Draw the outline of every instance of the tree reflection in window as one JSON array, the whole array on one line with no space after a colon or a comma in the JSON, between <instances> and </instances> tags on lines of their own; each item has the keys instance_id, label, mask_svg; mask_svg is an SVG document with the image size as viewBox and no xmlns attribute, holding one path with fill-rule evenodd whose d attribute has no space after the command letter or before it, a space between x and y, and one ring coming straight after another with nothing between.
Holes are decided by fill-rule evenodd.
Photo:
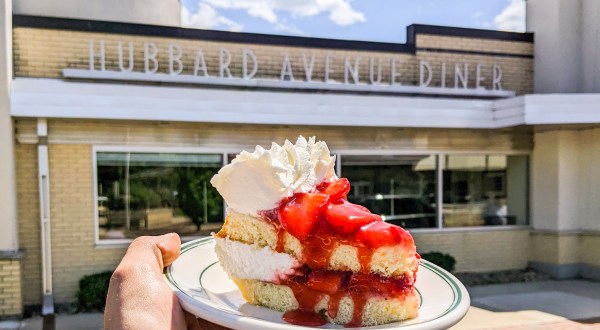
<instances>
[{"instance_id":1,"label":"tree reflection in window","mask_svg":"<svg viewBox=\"0 0 600 330\"><path fill-rule=\"evenodd\" d=\"M222 154L146 153L108 152L97 152L97 163L98 221L100 239L123 238L132 238L142 235L153 235L168 232L176 232L182 235L202 236L219 229L223 219L223 202L219 194L210 184L210 180L222 165Z\"/></svg>"}]
</instances>

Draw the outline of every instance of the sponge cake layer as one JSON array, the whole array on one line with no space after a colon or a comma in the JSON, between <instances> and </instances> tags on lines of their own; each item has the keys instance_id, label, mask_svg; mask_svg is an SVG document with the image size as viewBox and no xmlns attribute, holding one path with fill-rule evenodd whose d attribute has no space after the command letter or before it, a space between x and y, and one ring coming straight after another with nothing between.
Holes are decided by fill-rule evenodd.
<instances>
[{"instance_id":1,"label":"sponge cake layer","mask_svg":"<svg viewBox=\"0 0 600 330\"><path fill-rule=\"evenodd\" d=\"M278 230L274 223L265 219L239 213L229 208L223 227L215 236L232 240L263 247L267 246L274 250L276 250ZM370 263L370 272L387 277L396 277L405 276L409 278L413 278L419 262L415 255L414 245L411 250L399 245L380 247L374 251ZM351 245L339 244L334 250L329 261L328 269L334 270L359 272L361 268L357 248ZM299 260L302 260L302 245L298 239L286 232L284 238L283 251Z\"/></svg>"},{"instance_id":2,"label":"sponge cake layer","mask_svg":"<svg viewBox=\"0 0 600 330\"><path fill-rule=\"evenodd\" d=\"M398 297L387 297L373 296L369 297L364 307L362 317L362 326L368 326L384 324L403 320L416 317L420 303L420 299L418 294L413 287L405 295ZM264 282L256 280L241 279L233 277L231 278L236 283L245 299L252 304L259 305L283 312L295 309L299 307L298 303L291 289L287 286ZM330 322L338 324L348 324L352 319L354 308L353 300L348 296L341 299L336 317L332 319L326 312L328 309L329 295L324 294L322 300L317 303L315 308L315 312L326 316Z\"/></svg>"}]
</instances>

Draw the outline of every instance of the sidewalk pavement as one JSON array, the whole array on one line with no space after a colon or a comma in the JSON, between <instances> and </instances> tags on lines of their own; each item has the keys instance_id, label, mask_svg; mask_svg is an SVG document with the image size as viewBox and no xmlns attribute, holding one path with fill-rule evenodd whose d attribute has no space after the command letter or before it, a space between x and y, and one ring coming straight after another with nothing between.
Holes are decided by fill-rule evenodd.
<instances>
[{"instance_id":1,"label":"sidewalk pavement","mask_svg":"<svg viewBox=\"0 0 600 330\"><path fill-rule=\"evenodd\" d=\"M580 280L571 280L567 281L547 281L476 286L468 288L471 298L471 307L464 319L451 330L491 329L519 330L532 329L600 329L600 282L595 282Z\"/></svg>"},{"instance_id":2,"label":"sidewalk pavement","mask_svg":"<svg viewBox=\"0 0 600 330\"><path fill-rule=\"evenodd\" d=\"M468 288L472 304L465 318L452 328L452 330L553 330L579 330L600 329L600 282L595 282L580 280L570 281L547 281L503 284L472 287ZM97 330L103 328L103 317L101 313L85 313L83 314L57 314L56 319L56 329L65 330ZM0 322L0 330L41 330L43 321L40 316L19 321L6 321Z\"/></svg>"},{"instance_id":3,"label":"sidewalk pavement","mask_svg":"<svg viewBox=\"0 0 600 330\"><path fill-rule=\"evenodd\" d=\"M103 330L103 313L81 313L79 314L57 314L55 320L55 330ZM35 317L24 319L20 321L4 321L0 322L0 330L42 330L43 326L43 319L40 315Z\"/></svg>"}]
</instances>

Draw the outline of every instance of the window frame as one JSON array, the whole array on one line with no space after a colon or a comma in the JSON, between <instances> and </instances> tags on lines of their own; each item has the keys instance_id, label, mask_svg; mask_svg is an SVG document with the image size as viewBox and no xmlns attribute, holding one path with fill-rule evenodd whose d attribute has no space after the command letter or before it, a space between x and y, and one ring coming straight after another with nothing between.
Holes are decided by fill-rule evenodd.
<instances>
[{"instance_id":1,"label":"window frame","mask_svg":"<svg viewBox=\"0 0 600 330\"><path fill-rule=\"evenodd\" d=\"M344 155L402 156L423 155L436 156L436 185L437 191L436 202L437 226L430 228L418 228L410 229L410 232L421 233L431 233L452 232L475 231L510 230L531 228L531 191L530 186L531 182L531 168L530 164L531 158L531 151L492 151L470 150L443 151L439 150L375 150L371 149L367 150L353 149L332 149L331 153L336 155L336 172L338 176L343 177L342 164ZM445 156L464 156L475 155L516 156L527 156L527 190L526 194L528 199L527 204L527 225L478 226L454 227L443 227L443 175L444 167L443 160Z\"/></svg>"},{"instance_id":2,"label":"window frame","mask_svg":"<svg viewBox=\"0 0 600 330\"><path fill-rule=\"evenodd\" d=\"M134 239L125 238L119 239L99 239L99 232L98 203L97 153L101 152L146 153L167 153L190 154L217 154L222 156L222 166L227 164L227 157L232 151L222 148L200 147L169 147L137 146L126 146L120 145L116 146L104 145L92 145L92 158L93 194L92 199L94 216L93 214L94 237L95 246L99 248L110 248L127 247ZM180 239L185 242L201 238L206 236L184 236ZM225 203L223 203L225 210Z\"/></svg>"}]
</instances>

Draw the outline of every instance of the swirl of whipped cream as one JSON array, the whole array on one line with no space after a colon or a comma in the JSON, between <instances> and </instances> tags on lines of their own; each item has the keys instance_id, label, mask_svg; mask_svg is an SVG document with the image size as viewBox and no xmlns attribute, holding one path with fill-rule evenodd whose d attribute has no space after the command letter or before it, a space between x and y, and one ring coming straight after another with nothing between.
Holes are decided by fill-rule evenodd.
<instances>
[{"instance_id":1,"label":"swirl of whipped cream","mask_svg":"<svg viewBox=\"0 0 600 330\"><path fill-rule=\"evenodd\" d=\"M337 179L334 170L335 156L331 156L326 143L322 141L316 142L314 136L307 141L304 137L300 136L294 145L288 140L281 146L273 142L269 151L258 145L253 153L243 151L229 164L225 166L211 179L211 183L218 191L224 199L228 206L240 213L253 215L259 211L272 209L278 206L281 200L298 192L311 192L316 185L324 181L331 181Z\"/></svg>"}]
</instances>

